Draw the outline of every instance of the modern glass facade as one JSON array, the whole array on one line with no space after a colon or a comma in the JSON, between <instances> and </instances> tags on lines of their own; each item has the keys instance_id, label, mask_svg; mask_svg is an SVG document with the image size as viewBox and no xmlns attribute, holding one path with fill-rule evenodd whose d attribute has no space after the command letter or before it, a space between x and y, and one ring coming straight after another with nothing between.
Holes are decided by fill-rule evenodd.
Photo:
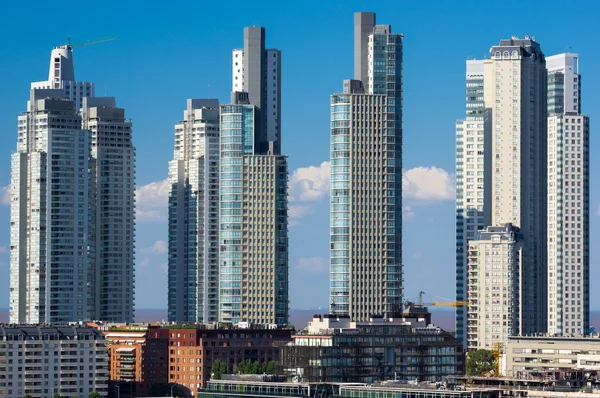
<instances>
[{"instance_id":1,"label":"modern glass facade","mask_svg":"<svg viewBox=\"0 0 600 398\"><path fill-rule=\"evenodd\" d=\"M367 72L364 81L356 80L344 81L344 93L331 95L331 137L330 248L330 304L332 313L349 316L353 320L367 320L373 315L392 317L402 310L402 71L402 34L392 34L390 25L374 25L375 16L371 13L356 13L355 18L355 66Z\"/></svg>"}]
</instances>

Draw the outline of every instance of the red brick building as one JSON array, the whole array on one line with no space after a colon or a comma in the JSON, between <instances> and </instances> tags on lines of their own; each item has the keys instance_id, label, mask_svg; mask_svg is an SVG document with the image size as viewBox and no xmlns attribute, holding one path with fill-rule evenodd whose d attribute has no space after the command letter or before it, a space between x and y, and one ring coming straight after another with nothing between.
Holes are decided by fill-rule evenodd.
<instances>
[{"instance_id":1,"label":"red brick building","mask_svg":"<svg viewBox=\"0 0 600 398\"><path fill-rule=\"evenodd\" d=\"M200 326L192 325L175 328L169 328L169 383L179 384L178 395L183 396L196 396L198 388L204 387L210 376L214 362L219 359L227 364L227 372L233 372L238 363L247 359L263 363L279 360L279 349L275 343L291 341L292 329L259 329L255 328L241 329L207 329Z\"/></svg>"}]
</instances>

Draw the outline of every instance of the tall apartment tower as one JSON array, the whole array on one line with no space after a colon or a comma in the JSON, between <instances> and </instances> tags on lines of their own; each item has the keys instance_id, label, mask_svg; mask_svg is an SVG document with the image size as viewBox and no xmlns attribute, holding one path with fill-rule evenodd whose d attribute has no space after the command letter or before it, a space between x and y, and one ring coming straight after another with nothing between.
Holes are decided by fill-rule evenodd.
<instances>
[{"instance_id":1,"label":"tall apartment tower","mask_svg":"<svg viewBox=\"0 0 600 398\"><path fill-rule=\"evenodd\" d=\"M548 189L548 280L548 333L560 335L579 335L588 333L589 327L589 118L581 114L581 77L578 71L578 54L567 53L548 57L546 61L548 73L548 145L547 149Z\"/></svg>"},{"instance_id":2,"label":"tall apartment tower","mask_svg":"<svg viewBox=\"0 0 600 398\"><path fill-rule=\"evenodd\" d=\"M521 332L525 334L544 332L547 326L546 310L547 306L547 225L546 221L547 195L547 82L546 61L539 44L532 38L519 39L514 37L503 41L490 49L490 59L484 60L484 107L491 109L491 127L488 140L489 149L486 148L486 156L491 156L490 166L486 172L490 174L490 185L486 189L486 206L484 217L486 226L499 226L510 223L519 228L523 238L523 255L521 281Z\"/></svg>"},{"instance_id":3,"label":"tall apartment tower","mask_svg":"<svg viewBox=\"0 0 600 398\"><path fill-rule=\"evenodd\" d=\"M171 186L169 197L168 290L168 318L170 322L190 322L210 323L218 321L218 234L219 220L218 216L219 196L219 104L217 99L189 99L183 120L175 124L175 144L174 157L169 166L169 179Z\"/></svg>"},{"instance_id":4,"label":"tall apartment tower","mask_svg":"<svg viewBox=\"0 0 600 398\"><path fill-rule=\"evenodd\" d=\"M509 336L521 334L520 322L522 311L519 300L521 295L521 273L523 246L523 238L519 229L511 224L507 224L503 226L489 227L478 231L476 239L469 241L467 258L468 288L468 350L486 349L491 351L498 343L506 345Z\"/></svg>"},{"instance_id":5,"label":"tall apartment tower","mask_svg":"<svg viewBox=\"0 0 600 398\"><path fill-rule=\"evenodd\" d=\"M253 27L244 29L244 50L233 50L233 85L231 104L221 106L220 119L220 170L219 259L219 318L221 322L267 324L287 324L289 316L288 285L287 187L288 169L286 156L281 155L280 114L280 68L281 56L279 50L265 50L265 28Z\"/></svg>"},{"instance_id":6,"label":"tall apartment tower","mask_svg":"<svg viewBox=\"0 0 600 398\"><path fill-rule=\"evenodd\" d=\"M94 83L75 81L72 48L67 45L53 49L51 54L49 80L32 83L27 112L19 117L17 152L12 155L11 208L11 270L10 323L57 323L96 319L125 323L133 320L134 206L134 166L135 150L131 144L131 124L113 98L94 98Z\"/></svg>"},{"instance_id":7,"label":"tall apartment tower","mask_svg":"<svg viewBox=\"0 0 600 398\"><path fill-rule=\"evenodd\" d=\"M477 238L478 231L484 228L484 186L489 185L489 181L485 182L485 133L490 127L490 115L484 105L484 65L482 60L467 60L466 65L466 118L456 122L456 279L456 300L460 302L467 302L468 298L467 281L467 253L470 241ZM465 307L459 305L456 309L456 333L457 339L462 341L465 347L467 344L466 333L468 320Z\"/></svg>"},{"instance_id":8,"label":"tall apartment tower","mask_svg":"<svg viewBox=\"0 0 600 398\"><path fill-rule=\"evenodd\" d=\"M330 308L332 313L349 317L354 321L365 321L375 314L390 317L397 315L402 309L402 48L403 35L391 33L391 25L376 25L374 13L361 12L354 15L354 80L345 80L343 93L331 95L331 184L330 235L331 242L330 277Z\"/></svg>"},{"instance_id":9,"label":"tall apartment tower","mask_svg":"<svg viewBox=\"0 0 600 398\"><path fill-rule=\"evenodd\" d=\"M135 149L132 143L132 123L125 115L125 110L117 107L115 97L84 97L82 101L81 117L84 129L91 131L91 143L92 169L95 173L93 212L90 216L94 219L95 230L91 231L91 235L95 242L95 258L91 263L91 280L88 286L90 309L90 319L97 319L109 322L134 322L134 280L135 208Z\"/></svg>"},{"instance_id":10,"label":"tall apartment tower","mask_svg":"<svg viewBox=\"0 0 600 398\"><path fill-rule=\"evenodd\" d=\"M17 151L11 155L11 242L10 265L10 322L34 324L41 323L61 323L89 319L88 285L92 278L90 265L95 242L90 239L91 221L89 216L93 197L94 175L89 173L91 160L91 132L81 129L81 118L76 111L74 103L64 97L64 91L57 89L31 89L27 112L18 117L18 136Z\"/></svg>"}]
</instances>

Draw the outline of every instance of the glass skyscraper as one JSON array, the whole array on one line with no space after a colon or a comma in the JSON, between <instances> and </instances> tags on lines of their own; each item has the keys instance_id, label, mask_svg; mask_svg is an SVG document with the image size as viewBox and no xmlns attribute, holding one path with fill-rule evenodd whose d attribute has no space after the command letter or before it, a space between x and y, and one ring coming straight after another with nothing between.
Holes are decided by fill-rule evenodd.
<instances>
[{"instance_id":1,"label":"glass skyscraper","mask_svg":"<svg viewBox=\"0 0 600 398\"><path fill-rule=\"evenodd\" d=\"M331 95L331 180L330 237L331 241L330 304L332 313L349 317L356 321L364 321L375 315L388 317L397 316L402 310L402 61L402 34L392 34L390 25L375 25L375 13L356 13L354 19L354 58L355 80L345 80L343 93Z\"/></svg>"}]
</instances>

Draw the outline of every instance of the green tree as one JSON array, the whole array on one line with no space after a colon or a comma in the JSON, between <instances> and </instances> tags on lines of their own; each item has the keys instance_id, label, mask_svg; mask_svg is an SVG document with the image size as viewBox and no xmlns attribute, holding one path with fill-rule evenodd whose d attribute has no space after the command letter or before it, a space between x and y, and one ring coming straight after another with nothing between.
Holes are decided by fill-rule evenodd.
<instances>
[{"instance_id":1,"label":"green tree","mask_svg":"<svg viewBox=\"0 0 600 398\"><path fill-rule=\"evenodd\" d=\"M494 357L492 352L488 350L481 349L467 354L466 368L466 372L467 376L479 376L486 372L492 371L494 368Z\"/></svg>"},{"instance_id":2,"label":"green tree","mask_svg":"<svg viewBox=\"0 0 600 398\"><path fill-rule=\"evenodd\" d=\"M96 392L92 392L89 394L89 398L101 398L103 397L99 394L101 393Z\"/></svg>"},{"instance_id":3,"label":"green tree","mask_svg":"<svg viewBox=\"0 0 600 398\"><path fill-rule=\"evenodd\" d=\"M22 397L24 398L33 398L31 395L27 394Z\"/></svg>"},{"instance_id":4,"label":"green tree","mask_svg":"<svg viewBox=\"0 0 600 398\"><path fill-rule=\"evenodd\" d=\"M272 374L274 372L275 362L276 361L272 361L274 360L270 361L266 364L264 373L268 374Z\"/></svg>"},{"instance_id":5,"label":"green tree","mask_svg":"<svg viewBox=\"0 0 600 398\"><path fill-rule=\"evenodd\" d=\"M61 395L59 393L55 393L52 397L53 398L61 398Z\"/></svg>"},{"instance_id":6,"label":"green tree","mask_svg":"<svg viewBox=\"0 0 600 398\"><path fill-rule=\"evenodd\" d=\"M248 373L255 374L259 374L260 372L260 362L256 361L252 363L251 371Z\"/></svg>"},{"instance_id":7,"label":"green tree","mask_svg":"<svg viewBox=\"0 0 600 398\"><path fill-rule=\"evenodd\" d=\"M211 379L217 380L221 379L222 375L227 372L227 364L224 362L220 360L216 360L213 365L211 373Z\"/></svg>"}]
</instances>

